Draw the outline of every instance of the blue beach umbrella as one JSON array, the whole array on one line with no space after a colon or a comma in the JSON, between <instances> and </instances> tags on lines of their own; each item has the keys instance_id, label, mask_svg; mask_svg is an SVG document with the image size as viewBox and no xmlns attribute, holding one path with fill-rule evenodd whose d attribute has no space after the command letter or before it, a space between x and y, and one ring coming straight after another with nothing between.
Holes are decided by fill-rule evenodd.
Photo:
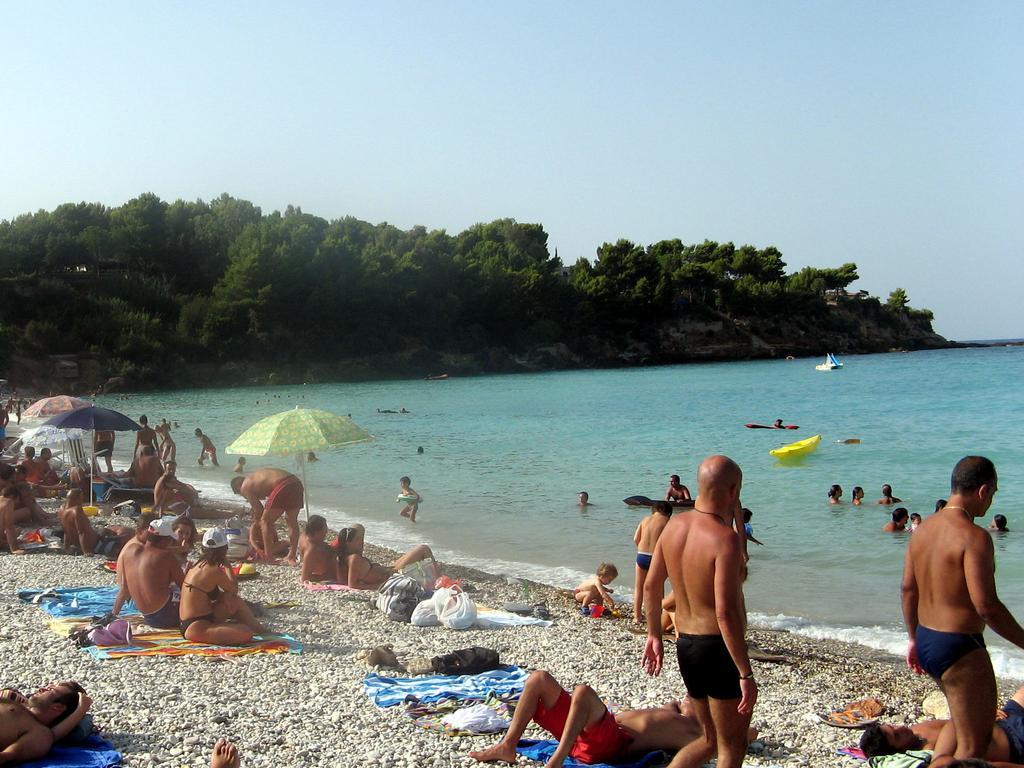
<instances>
[{"instance_id":1,"label":"blue beach umbrella","mask_svg":"<svg viewBox=\"0 0 1024 768\"><path fill-rule=\"evenodd\" d=\"M44 426L49 426L62 429L74 428L87 430L138 431L142 427L127 416L119 412L93 405L89 405L59 414L44 422ZM93 494L94 484L90 482L90 505L94 502ZM93 441L92 458L92 465L95 466L95 441Z\"/></svg>"},{"instance_id":2,"label":"blue beach umbrella","mask_svg":"<svg viewBox=\"0 0 1024 768\"><path fill-rule=\"evenodd\" d=\"M60 413L43 423L61 429L76 428L90 430L139 431L142 427L130 418L119 412L97 406L91 405Z\"/></svg>"}]
</instances>

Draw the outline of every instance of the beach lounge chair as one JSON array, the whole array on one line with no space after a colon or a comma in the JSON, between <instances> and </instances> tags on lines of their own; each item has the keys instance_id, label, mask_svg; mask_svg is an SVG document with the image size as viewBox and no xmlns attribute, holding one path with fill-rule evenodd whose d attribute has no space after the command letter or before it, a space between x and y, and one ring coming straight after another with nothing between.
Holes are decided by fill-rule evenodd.
<instances>
[{"instance_id":1,"label":"beach lounge chair","mask_svg":"<svg viewBox=\"0 0 1024 768\"><path fill-rule=\"evenodd\" d=\"M152 504L154 501L153 488L139 487L134 487L126 485L122 485L108 481L108 487L97 500L106 503L128 499L134 499L139 501L144 504Z\"/></svg>"}]
</instances>

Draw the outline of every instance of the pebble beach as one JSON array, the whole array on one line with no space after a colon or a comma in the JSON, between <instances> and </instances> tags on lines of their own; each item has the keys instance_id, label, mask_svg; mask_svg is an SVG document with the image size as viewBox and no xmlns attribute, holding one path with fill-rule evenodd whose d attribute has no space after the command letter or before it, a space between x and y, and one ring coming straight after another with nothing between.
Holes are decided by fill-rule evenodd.
<instances>
[{"instance_id":1,"label":"pebble beach","mask_svg":"<svg viewBox=\"0 0 1024 768\"><path fill-rule=\"evenodd\" d=\"M586 681L615 709L657 706L686 694L666 639L666 667L659 678L650 678L639 668L644 636L631 630L627 620L583 617L565 594L542 584L527 584L444 562L443 572L472 586L477 604L494 607L529 596L531 602L545 601L555 623L549 628L533 626L459 632L392 622L354 593L310 592L299 585L297 568L260 565L258 578L242 583L242 595L251 600L296 605L269 609L263 620L274 631L292 635L305 645L302 654L252 655L228 659L190 656L96 661L46 628L46 614L16 597L17 589L113 584L114 575L98 568L102 559L45 552L23 556L0 555L0 682L26 690L61 678L81 681L93 699L95 722L122 753L127 766L208 766L211 746L221 736L235 741L247 766L466 766L476 764L467 754L498 739L494 736L452 737L415 726L401 706L379 709L364 695L361 680L370 670L401 677L402 671L369 668L359 652L390 644L399 658L430 657L473 645L498 650L503 663L550 671L567 689ZM746 761L755 766L856 764L836 749L856 744L860 732L827 727L815 716L871 695L886 704L884 719L908 724L923 718L922 701L936 689L929 679L914 676L898 658L855 645L825 640L813 640L785 632L753 629L748 636L751 646L785 661L753 662L760 693L752 722L761 732ZM369 557L384 561L394 554L368 546ZM547 738L533 727L526 737ZM108 516L103 522L131 522ZM1005 694L1014 686L1003 680Z\"/></svg>"}]
</instances>

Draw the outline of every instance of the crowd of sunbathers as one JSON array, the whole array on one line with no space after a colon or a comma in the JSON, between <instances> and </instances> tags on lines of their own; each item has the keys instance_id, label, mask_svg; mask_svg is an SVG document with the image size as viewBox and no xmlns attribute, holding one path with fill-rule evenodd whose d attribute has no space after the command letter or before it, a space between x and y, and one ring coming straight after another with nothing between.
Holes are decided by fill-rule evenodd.
<instances>
[{"instance_id":1,"label":"crowd of sunbathers","mask_svg":"<svg viewBox=\"0 0 1024 768\"><path fill-rule=\"evenodd\" d=\"M476 761L516 761L516 744L532 721L553 734L559 742L547 759L547 768L558 768L568 756L584 762L619 762L652 750L679 750L673 765L697 766L716 755L722 767L741 766L747 743L757 736L749 723L757 698L757 687L743 635L745 627L742 591L748 542L760 543L752 536L751 513L740 505L741 470L727 456L708 457L698 470L699 504L693 513L673 517L673 502L690 496L674 476L665 501L653 502L651 514L640 522L633 537L637 548L634 620L647 619L648 637L641 664L649 674L659 674L663 660L662 634L667 627L676 631L676 652L689 699L655 708L612 713L587 684L568 692L546 671L534 671L526 682L505 736L491 748L469 753ZM198 558L190 559L199 533L189 516L163 517L164 502L139 517L135 531L114 527L93 529L82 507L83 489L74 486L57 516L65 531L65 548L107 554L119 548L116 567L118 591L111 613L116 616L130 598L149 627L176 630L192 642L226 646L242 645L266 633L251 604L242 599L228 556L230 539L222 528L208 528L199 540ZM416 564L437 575L433 552L420 544L388 565L375 564L365 556L365 529L357 524L330 536L325 518L314 514L300 534L298 519L305 493L300 479L281 469L263 468L231 480L232 491L248 500L252 515L247 549L258 560L302 563L299 579L376 590L393 574ZM986 679L968 685L946 671L978 667L985 644L969 634L954 648L951 640L931 641L932 635L962 635L928 629L914 614L908 662L939 680L950 702L954 721L931 721L910 727L882 725L869 728L860 742L865 755L874 756L917 748L936 748L938 765L951 766L989 765L954 759L957 750L977 754L976 743L983 744L985 759L1004 766L1024 762L1024 687L1005 704L982 739L968 729L978 712L960 709ZM25 697L10 696L0 704L0 753L5 763L42 754L82 722L90 699L77 683L65 682ZM965 457L954 470L950 499L924 526L908 549L903 593L915 595L931 577L925 562L929 553L949 544L942 530L968 524L986 512L996 489L995 469L985 458ZM9 547L15 552L8 530L23 518L50 519L39 507L24 470L0 464L0 519ZM610 587L618 569L606 562L574 591L583 608L615 605ZM157 497L187 496L190 487L176 479L171 457L154 483ZM238 751L222 740L214 749L213 764L219 768L238 764ZM970 544L991 565L991 542ZM138 456L160 461L155 446L142 444ZM287 525L288 541L278 538L277 522ZM948 580L944 576L928 588L940 593ZM887 486L882 504L899 503ZM996 605L994 586L986 581L982 586ZM202 458L216 459L203 440ZM664 595L665 581L670 581L674 591ZM835 503L842 490L829 492Z\"/></svg>"}]
</instances>

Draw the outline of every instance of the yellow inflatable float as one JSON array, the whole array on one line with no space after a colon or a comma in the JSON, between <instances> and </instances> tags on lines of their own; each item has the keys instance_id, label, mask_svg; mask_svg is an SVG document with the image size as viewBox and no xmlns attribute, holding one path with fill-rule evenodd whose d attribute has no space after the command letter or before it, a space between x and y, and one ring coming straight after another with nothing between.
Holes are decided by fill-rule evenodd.
<instances>
[{"instance_id":1,"label":"yellow inflatable float","mask_svg":"<svg viewBox=\"0 0 1024 768\"><path fill-rule=\"evenodd\" d=\"M805 455L815 450L823 438L819 434L808 438L785 445L769 451L770 455L780 459L795 458Z\"/></svg>"}]
</instances>

